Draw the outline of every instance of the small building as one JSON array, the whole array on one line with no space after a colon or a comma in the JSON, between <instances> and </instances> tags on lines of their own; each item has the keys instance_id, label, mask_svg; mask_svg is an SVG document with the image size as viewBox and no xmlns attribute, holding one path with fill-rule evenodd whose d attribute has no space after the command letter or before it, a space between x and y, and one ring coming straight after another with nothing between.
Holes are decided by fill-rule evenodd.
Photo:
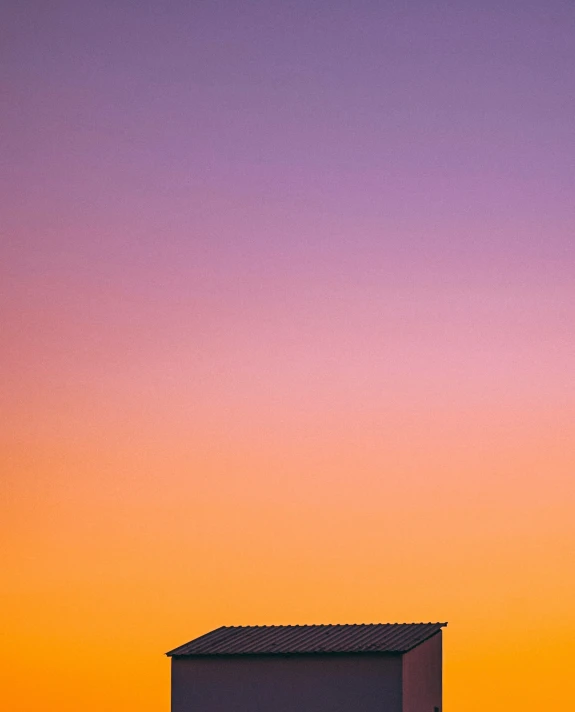
<instances>
[{"instance_id":1,"label":"small building","mask_svg":"<svg viewBox=\"0 0 575 712\"><path fill-rule=\"evenodd\" d=\"M442 712L442 629L447 623L416 623L410 624L323 625L221 627L168 652L172 660L171 709L175 712Z\"/></svg>"}]
</instances>

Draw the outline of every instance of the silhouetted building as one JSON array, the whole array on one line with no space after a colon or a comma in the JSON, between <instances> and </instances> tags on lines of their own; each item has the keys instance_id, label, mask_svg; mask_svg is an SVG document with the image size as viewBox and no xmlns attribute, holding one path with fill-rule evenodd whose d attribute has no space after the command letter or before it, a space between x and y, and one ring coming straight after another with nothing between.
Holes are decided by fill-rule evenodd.
<instances>
[{"instance_id":1,"label":"silhouetted building","mask_svg":"<svg viewBox=\"0 0 575 712\"><path fill-rule=\"evenodd\" d=\"M172 659L172 712L442 712L442 629L447 623L418 623L411 624L330 625L221 627L167 653Z\"/></svg>"}]
</instances>

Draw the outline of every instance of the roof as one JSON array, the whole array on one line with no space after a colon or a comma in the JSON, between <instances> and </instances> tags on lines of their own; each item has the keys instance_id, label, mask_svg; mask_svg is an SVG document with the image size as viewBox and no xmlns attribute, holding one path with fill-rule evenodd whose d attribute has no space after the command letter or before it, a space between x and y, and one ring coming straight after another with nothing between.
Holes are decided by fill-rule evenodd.
<instances>
[{"instance_id":1,"label":"roof","mask_svg":"<svg viewBox=\"0 0 575 712\"><path fill-rule=\"evenodd\" d=\"M275 655L337 653L406 653L439 632L448 623L387 623L383 624L320 625L274 626L224 626L212 631L166 653L170 657L241 655Z\"/></svg>"}]
</instances>

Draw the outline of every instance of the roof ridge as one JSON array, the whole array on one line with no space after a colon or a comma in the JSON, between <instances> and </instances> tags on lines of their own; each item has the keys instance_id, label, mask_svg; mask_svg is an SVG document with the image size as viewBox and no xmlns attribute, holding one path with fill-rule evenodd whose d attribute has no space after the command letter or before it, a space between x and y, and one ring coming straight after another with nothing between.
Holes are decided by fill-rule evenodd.
<instances>
[{"instance_id":1,"label":"roof ridge","mask_svg":"<svg viewBox=\"0 0 575 712\"><path fill-rule=\"evenodd\" d=\"M238 629L263 629L286 628L296 628L323 627L327 628L346 627L391 626L435 625L447 626L448 622L434 621L413 621L411 622L403 622L385 623L381 622L359 623L321 623L299 624L253 624L241 625L221 626L213 631L225 629L229 630Z\"/></svg>"}]
</instances>

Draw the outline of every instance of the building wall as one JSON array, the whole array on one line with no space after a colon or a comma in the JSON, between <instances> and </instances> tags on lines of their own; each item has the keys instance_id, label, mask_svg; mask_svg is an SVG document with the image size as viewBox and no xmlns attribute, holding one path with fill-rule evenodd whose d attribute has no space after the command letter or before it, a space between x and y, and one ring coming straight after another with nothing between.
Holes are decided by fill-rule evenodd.
<instances>
[{"instance_id":1,"label":"building wall","mask_svg":"<svg viewBox=\"0 0 575 712\"><path fill-rule=\"evenodd\" d=\"M402 656L383 655L302 655L298 656L250 656L190 658L172 658L172 712L402 712Z\"/></svg>"},{"instance_id":2,"label":"building wall","mask_svg":"<svg viewBox=\"0 0 575 712\"><path fill-rule=\"evenodd\" d=\"M441 631L403 656L403 712L435 712L435 707L441 712L442 708L442 636Z\"/></svg>"}]
</instances>

